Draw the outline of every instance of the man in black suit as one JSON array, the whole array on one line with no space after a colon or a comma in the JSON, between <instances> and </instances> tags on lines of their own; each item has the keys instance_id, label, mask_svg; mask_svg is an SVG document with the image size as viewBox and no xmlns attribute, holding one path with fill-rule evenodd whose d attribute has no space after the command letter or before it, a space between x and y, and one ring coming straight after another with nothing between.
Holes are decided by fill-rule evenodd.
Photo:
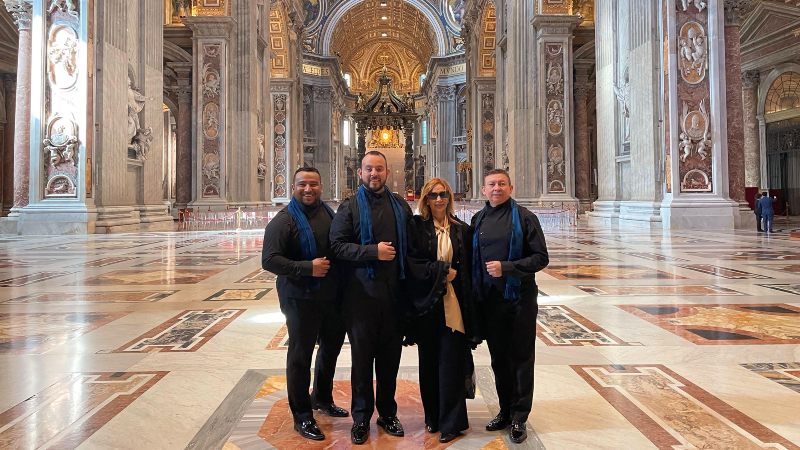
<instances>
[{"instance_id":1,"label":"man in black suit","mask_svg":"<svg viewBox=\"0 0 800 450\"><path fill-rule=\"evenodd\" d=\"M402 346L403 334L400 325L403 314L400 302L405 275L407 230L412 214L406 201L391 192L385 187L389 172L385 156L376 150L365 154L358 172L362 182L355 195L342 202L332 223L330 233L331 249L336 259L345 263L347 273L343 309L352 355L351 381L352 385L352 414L354 422L351 432L351 441L356 444L363 444L369 436L369 423L376 406L379 414L377 424L392 436L404 436L404 429L396 416L397 404L394 398ZM377 382L377 393L373 395L373 363Z\"/></svg>"},{"instance_id":2,"label":"man in black suit","mask_svg":"<svg viewBox=\"0 0 800 450\"><path fill-rule=\"evenodd\" d=\"M486 173L482 190L488 201L483 209L473 217L473 290L479 301L478 309L484 321L485 336L489 349L500 409L499 414L485 426L488 431L498 431L510 427L509 435L512 442L521 443L527 438L526 422L532 408L538 290L534 274L549 265L549 258L545 240L539 221L535 214L515 202L511 197L513 190L509 174L505 170L495 169Z\"/></svg>"},{"instance_id":3,"label":"man in black suit","mask_svg":"<svg viewBox=\"0 0 800 450\"><path fill-rule=\"evenodd\" d=\"M321 200L322 189L321 178L317 168L303 167L295 172L292 186L293 197L289 205L278 213L266 226L262 255L262 268L277 275L277 288L281 311L286 316L289 339L287 358L287 386L289 402L293 417L295 430L308 439L321 440L326 438L313 419L312 408L334 417L347 417L348 412L334 404L332 396L333 380L336 362L344 341L345 331L338 296L338 277L331 271L330 252L328 237L334 212ZM317 341L320 345L316 358L313 396L309 395L311 358Z\"/></svg>"}]
</instances>

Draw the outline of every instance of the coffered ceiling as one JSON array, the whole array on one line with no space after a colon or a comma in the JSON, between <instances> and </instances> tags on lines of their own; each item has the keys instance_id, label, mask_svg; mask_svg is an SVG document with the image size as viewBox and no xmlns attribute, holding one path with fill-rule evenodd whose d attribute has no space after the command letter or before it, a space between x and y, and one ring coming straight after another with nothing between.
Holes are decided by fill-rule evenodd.
<instances>
[{"instance_id":1,"label":"coffered ceiling","mask_svg":"<svg viewBox=\"0 0 800 450\"><path fill-rule=\"evenodd\" d=\"M352 79L351 90L359 92L370 91L374 88L374 79L385 64L391 77L399 78L393 84L397 90L419 90L418 77L425 69L430 58L438 52L433 31L426 17L418 9L402 0L366 0L350 10L336 23L331 44L331 52L338 57L345 72L351 73Z\"/></svg>"}]
</instances>

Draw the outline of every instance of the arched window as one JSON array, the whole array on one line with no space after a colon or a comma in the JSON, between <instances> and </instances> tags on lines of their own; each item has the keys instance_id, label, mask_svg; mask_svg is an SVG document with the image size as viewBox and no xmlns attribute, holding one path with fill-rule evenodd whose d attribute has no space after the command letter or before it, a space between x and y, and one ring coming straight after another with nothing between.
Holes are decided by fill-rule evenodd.
<instances>
[{"instance_id":1,"label":"arched window","mask_svg":"<svg viewBox=\"0 0 800 450\"><path fill-rule=\"evenodd\" d=\"M344 79L348 88L348 90L351 86L351 82L352 78L350 73L344 73L343 76Z\"/></svg>"},{"instance_id":2,"label":"arched window","mask_svg":"<svg viewBox=\"0 0 800 450\"><path fill-rule=\"evenodd\" d=\"M348 120L344 120L343 123L343 130L342 134L343 140L343 145L347 146L351 145L350 140L350 121Z\"/></svg>"},{"instance_id":3,"label":"arched window","mask_svg":"<svg viewBox=\"0 0 800 450\"><path fill-rule=\"evenodd\" d=\"M800 73L794 72L785 72L774 80L767 93L765 103L765 113L769 114L796 108L800 108Z\"/></svg>"},{"instance_id":4,"label":"arched window","mask_svg":"<svg viewBox=\"0 0 800 450\"><path fill-rule=\"evenodd\" d=\"M419 82L420 88L423 86L424 82L426 79L426 74L424 73L419 75Z\"/></svg>"},{"instance_id":5,"label":"arched window","mask_svg":"<svg viewBox=\"0 0 800 450\"><path fill-rule=\"evenodd\" d=\"M423 145L427 145L428 141L428 124L427 120L423 120L421 126L421 144Z\"/></svg>"}]
</instances>

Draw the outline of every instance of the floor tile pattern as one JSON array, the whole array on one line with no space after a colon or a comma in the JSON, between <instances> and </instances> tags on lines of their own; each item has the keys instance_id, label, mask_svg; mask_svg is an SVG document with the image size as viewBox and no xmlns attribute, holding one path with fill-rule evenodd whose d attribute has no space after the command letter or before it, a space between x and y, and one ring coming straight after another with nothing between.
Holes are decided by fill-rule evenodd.
<instances>
[{"instance_id":1,"label":"floor tile pattern","mask_svg":"<svg viewBox=\"0 0 800 450\"><path fill-rule=\"evenodd\" d=\"M116 373L75 373L68 376L27 400L10 408L0 415L0 448L75 448L113 418L165 376L168 372L118 372Z\"/></svg>"},{"instance_id":2,"label":"floor tile pattern","mask_svg":"<svg viewBox=\"0 0 800 450\"><path fill-rule=\"evenodd\" d=\"M260 269L263 231L220 230L77 236L0 236L0 448L228 449L243 448L351 448L348 436L350 420L315 415L330 438L318 444L301 439L291 429L285 390L285 369L288 334L278 303L274 274ZM473 350L478 396L468 402L470 429L448 449L496 449L799 448L800 430L796 420L800 386L800 240L790 240L788 233L760 234L750 230L670 232L589 227L582 223L576 228L544 231L552 257L550 267L536 276L540 292L533 410L528 421L529 438L524 445L511 445L506 433L486 433L482 426L500 410L486 343ZM403 347L397 399L407 435L401 439L387 437L372 423L371 448L444 448L422 428L418 388L418 348ZM337 364L335 397L342 406L349 406L350 347L345 343Z\"/></svg>"},{"instance_id":3,"label":"floor tile pattern","mask_svg":"<svg viewBox=\"0 0 800 450\"><path fill-rule=\"evenodd\" d=\"M742 364L743 367L761 375L800 394L800 363L795 362L793 363L762 363Z\"/></svg>"},{"instance_id":4,"label":"floor tile pattern","mask_svg":"<svg viewBox=\"0 0 800 450\"><path fill-rule=\"evenodd\" d=\"M697 344L744 344L748 345L759 344L800 344L800 307L784 304L732 304L710 305L676 305L620 305L621 308Z\"/></svg>"},{"instance_id":5,"label":"floor tile pattern","mask_svg":"<svg viewBox=\"0 0 800 450\"><path fill-rule=\"evenodd\" d=\"M789 441L663 365L646 366L573 366L580 376L610 403L657 447L663 449L686 448L713 448L736 449L777 448L800 449Z\"/></svg>"},{"instance_id":6,"label":"floor tile pattern","mask_svg":"<svg viewBox=\"0 0 800 450\"><path fill-rule=\"evenodd\" d=\"M227 309L225 310L193 310L185 311L115 350L117 352L195 352L246 310L240 309Z\"/></svg>"}]
</instances>

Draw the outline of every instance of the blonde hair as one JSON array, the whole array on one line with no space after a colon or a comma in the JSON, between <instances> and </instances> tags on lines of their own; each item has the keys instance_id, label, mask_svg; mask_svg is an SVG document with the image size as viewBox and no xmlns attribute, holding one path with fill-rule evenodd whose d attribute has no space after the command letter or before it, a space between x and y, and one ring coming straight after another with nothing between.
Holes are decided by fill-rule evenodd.
<instances>
[{"instance_id":1,"label":"blonde hair","mask_svg":"<svg viewBox=\"0 0 800 450\"><path fill-rule=\"evenodd\" d=\"M448 194L448 203L446 209L446 217L450 223L455 223L454 214L454 196L451 188L447 181L441 178L434 177L427 181L421 190L420 197L417 207L421 217L425 220L430 219L432 215L427 196L433 189L437 185L441 185Z\"/></svg>"}]
</instances>

